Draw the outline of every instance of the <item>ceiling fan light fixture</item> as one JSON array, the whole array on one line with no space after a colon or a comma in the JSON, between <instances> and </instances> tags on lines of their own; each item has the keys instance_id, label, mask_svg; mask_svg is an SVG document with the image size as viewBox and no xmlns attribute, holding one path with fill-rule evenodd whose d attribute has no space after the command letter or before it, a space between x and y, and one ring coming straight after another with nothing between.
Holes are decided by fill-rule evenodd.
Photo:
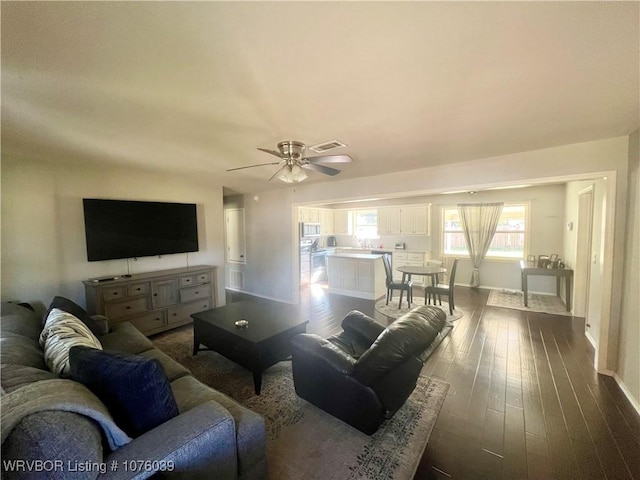
<instances>
[{"instance_id":1,"label":"ceiling fan light fixture","mask_svg":"<svg viewBox=\"0 0 640 480\"><path fill-rule=\"evenodd\" d=\"M304 180L309 177L304 170L298 165L293 165L283 170L281 174L277 178L282 181L286 183L297 183Z\"/></svg>"}]
</instances>

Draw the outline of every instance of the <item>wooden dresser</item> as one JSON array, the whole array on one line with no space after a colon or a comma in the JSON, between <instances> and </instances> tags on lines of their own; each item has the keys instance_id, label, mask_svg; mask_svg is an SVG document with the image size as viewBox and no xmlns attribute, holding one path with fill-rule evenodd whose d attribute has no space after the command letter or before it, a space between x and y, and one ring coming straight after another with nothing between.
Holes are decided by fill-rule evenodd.
<instances>
[{"instance_id":1,"label":"wooden dresser","mask_svg":"<svg viewBox=\"0 0 640 480\"><path fill-rule=\"evenodd\" d=\"M217 267L205 265L143 273L108 280L100 279L90 279L84 281L87 312L91 314L99 314L107 316L113 324L128 320L147 336L181 326L192 322L191 314L216 307L215 287Z\"/></svg>"}]
</instances>

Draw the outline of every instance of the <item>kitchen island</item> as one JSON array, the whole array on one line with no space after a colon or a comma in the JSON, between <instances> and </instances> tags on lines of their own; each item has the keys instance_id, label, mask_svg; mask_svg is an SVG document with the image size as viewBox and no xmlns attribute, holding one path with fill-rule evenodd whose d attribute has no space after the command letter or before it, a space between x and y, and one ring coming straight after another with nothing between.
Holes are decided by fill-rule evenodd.
<instances>
[{"instance_id":1,"label":"kitchen island","mask_svg":"<svg viewBox=\"0 0 640 480\"><path fill-rule=\"evenodd\" d=\"M376 300L386 294L386 276L382 259L382 255L366 253L332 253L327 256L328 291L332 293L366 299Z\"/></svg>"}]
</instances>

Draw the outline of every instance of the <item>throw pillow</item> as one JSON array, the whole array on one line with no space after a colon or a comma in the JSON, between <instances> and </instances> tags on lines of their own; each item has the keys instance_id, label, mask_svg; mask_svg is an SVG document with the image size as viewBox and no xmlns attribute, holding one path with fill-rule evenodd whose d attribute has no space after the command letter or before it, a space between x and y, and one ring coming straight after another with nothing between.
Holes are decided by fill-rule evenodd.
<instances>
[{"instance_id":1,"label":"throw pillow","mask_svg":"<svg viewBox=\"0 0 640 480\"><path fill-rule=\"evenodd\" d=\"M64 297L56 296L52 301L44 317L46 321L51 311L56 308L69 313L81 320L91 331L95 335L103 335L109 332L104 330L103 326L93 320L89 314L81 307L74 302Z\"/></svg>"},{"instance_id":2,"label":"throw pillow","mask_svg":"<svg viewBox=\"0 0 640 480\"><path fill-rule=\"evenodd\" d=\"M67 312L55 308L49 313L44 326L39 341L44 350L44 358L48 368L57 375L62 376L67 376L69 371L69 348L80 345L100 349L102 349L100 342L83 322L73 315Z\"/></svg>"},{"instance_id":3,"label":"throw pillow","mask_svg":"<svg viewBox=\"0 0 640 480\"><path fill-rule=\"evenodd\" d=\"M71 378L83 384L93 392L107 407L118 425L131 437L136 437L178 415L179 411L167 376L158 360L150 359L137 355L94 349L80 346L72 348L70 354Z\"/></svg>"}]
</instances>

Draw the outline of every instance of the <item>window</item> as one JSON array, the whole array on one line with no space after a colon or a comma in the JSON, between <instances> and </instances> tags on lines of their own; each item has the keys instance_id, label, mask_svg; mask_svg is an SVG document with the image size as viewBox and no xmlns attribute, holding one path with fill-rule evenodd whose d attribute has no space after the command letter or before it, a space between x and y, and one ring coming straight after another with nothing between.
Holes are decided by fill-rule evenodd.
<instances>
[{"instance_id":1,"label":"window","mask_svg":"<svg viewBox=\"0 0 640 480\"><path fill-rule=\"evenodd\" d=\"M497 228L486 258L495 258L524 259L526 250L526 229L527 205L523 204L504 205ZM457 207L444 207L443 212L443 255L468 256L467 248Z\"/></svg>"},{"instance_id":2,"label":"window","mask_svg":"<svg viewBox=\"0 0 640 480\"><path fill-rule=\"evenodd\" d=\"M353 215L354 233L357 239L369 239L378 238L377 227L377 210L354 210Z\"/></svg>"}]
</instances>

